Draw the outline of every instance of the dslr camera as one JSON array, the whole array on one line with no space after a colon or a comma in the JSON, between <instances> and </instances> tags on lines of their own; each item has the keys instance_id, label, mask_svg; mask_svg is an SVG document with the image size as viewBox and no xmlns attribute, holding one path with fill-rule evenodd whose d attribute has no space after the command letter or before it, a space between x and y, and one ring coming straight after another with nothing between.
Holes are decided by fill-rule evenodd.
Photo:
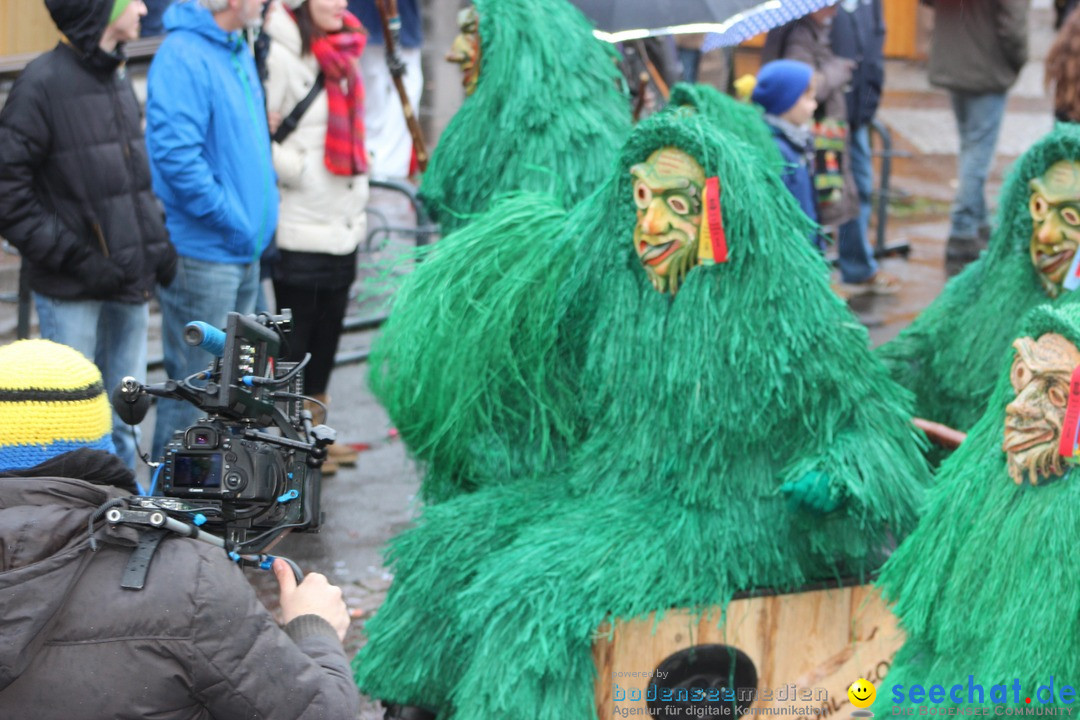
<instances>
[{"instance_id":1,"label":"dslr camera","mask_svg":"<svg viewBox=\"0 0 1080 720\"><path fill-rule=\"evenodd\" d=\"M130 511L163 514L222 538L226 549L237 555L262 552L287 531L317 531L321 521L320 499L321 469L327 446L335 440L335 431L324 425L312 425L310 412L304 408L303 369L308 357L299 363L278 362L277 356L291 326L291 314L286 310L283 315L230 313L224 331L200 322L188 323L184 340L215 355L207 369L188 378L147 386L127 377L113 393L113 406L124 420L134 426L146 415L152 396L189 401L207 414L194 425L176 432L166 447L149 496L129 499Z\"/></svg>"}]
</instances>

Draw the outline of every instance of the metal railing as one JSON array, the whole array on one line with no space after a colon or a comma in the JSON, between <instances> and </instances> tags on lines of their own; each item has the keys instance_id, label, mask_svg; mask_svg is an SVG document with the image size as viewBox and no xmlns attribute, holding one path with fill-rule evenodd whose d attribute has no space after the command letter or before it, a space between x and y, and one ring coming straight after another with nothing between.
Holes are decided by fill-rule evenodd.
<instances>
[{"instance_id":1,"label":"metal railing","mask_svg":"<svg viewBox=\"0 0 1080 720\"><path fill-rule=\"evenodd\" d=\"M881 150L872 154L881 158L879 180L876 196L876 238L874 256L878 258L899 255L905 257L909 257L911 246L907 242L890 245L886 243L886 235L888 215L888 205L893 196L890 187L893 157L905 157L909 154L894 150L891 133L881 120L874 118L869 126L872 133L880 139Z\"/></svg>"}]
</instances>

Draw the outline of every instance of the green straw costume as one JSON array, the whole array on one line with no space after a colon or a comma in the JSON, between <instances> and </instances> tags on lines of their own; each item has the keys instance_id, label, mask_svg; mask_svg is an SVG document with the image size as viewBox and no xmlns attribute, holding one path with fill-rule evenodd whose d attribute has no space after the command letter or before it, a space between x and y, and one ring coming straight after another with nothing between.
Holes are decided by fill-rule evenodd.
<instances>
[{"instance_id":1,"label":"green straw costume","mask_svg":"<svg viewBox=\"0 0 1080 720\"><path fill-rule=\"evenodd\" d=\"M592 35L592 27L582 14L565 0L476 0L481 51L477 86L443 131L421 183L420 194L445 235L462 226L473 215L485 211L499 194L517 191L551 192L567 208L588 195L607 175L611 163L629 131L631 122L628 96L619 89L624 85L612 49Z\"/></svg>"},{"instance_id":2,"label":"green straw costume","mask_svg":"<svg viewBox=\"0 0 1080 720\"><path fill-rule=\"evenodd\" d=\"M1030 181L1041 176L1052 165L1063 160L1080 161L1080 126L1062 123L1032 146L1012 168L1000 197L998 221L986 252L946 285L939 297L894 339L877 349L876 354L886 364L895 380L916 394L916 415L961 430L968 430L982 415L997 378L999 356L1016 335L1024 312L1050 300L1042 288L1030 258L1029 247L1033 224L1029 209ZM1074 303L1077 292L1062 292L1053 304Z\"/></svg>"},{"instance_id":3,"label":"green straw costume","mask_svg":"<svg viewBox=\"0 0 1080 720\"><path fill-rule=\"evenodd\" d=\"M509 339L489 333L488 345L501 346L514 367L536 371L513 379L547 404L549 428L567 428L563 450L521 474L425 508L416 526L393 540L388 557L396 577L384 605L366 627L370 640L353 662L359 687L374 697L435 710L440 720L505 719L583 720L594 717L591 637L601 622L677 607L723 606L740 590L761 587L788 589L816 579L866 575L881 563L893 539L912 529L929 475L909 414L910 397L869 354L866 331L829 290L825 263L805 241L806 221L780 181L752 148L696 114L665 113L642 122L633 133L609 182L567 214L542 209L545 271L514 268L534 292L510 294L511 301L544 306L543 312L482 303L468 332L482 335L489 315L497 332L505 332L507 316L541 321L543 328L522 328ZM676 295L655 291L630 241L637 221L629 168L668 145L684 150L719 182L730 261L691 269ZM491 223L515 215L495 207ZM566 393L565 404L547 402ZM487 217L469 227L485 228Z\"/></svg>"},{"instance_id":4,"label":"green straw costume","mask_svg":"<svg viewBox=\"0 0 1080 720\"><path fill-rule=\"evenodd\" d=\"M577 251L555 251L566 217L559 201L537 193L505 197L496 211L440 240L395 293L394 310L372 349L370 385L413 455L424 464L422 495L427 502L440 502L461 492L543 471L565 461L568 451L584 433L578 411L578 349L572 348L565 357L557 340L555 320L560 300L559 288L570 265L582 262ZM761 162L779 170L782 160L759 111L708 86L680 84L674 86L666 114L686 114L695 108L716 125L729 131L761 153Z\"/></svg>"},{"instance_id":5,"label":"green straw costume","mask_svg":"<svg viewBox=\"0 0 1080 720\"><path fill-rule=\"evenodd\" d=\"M1010 371L1016 351L1009 347L993 351L997 385L982 416L959 449L942 464L919 526L886 563L879 582L887 599L897 601L894 610L908 636L883 684L878 686L878 706L892 702L894 685L903 685L904 706L927 704L906 700L912 684L962 686L961 703L947 695L942 703L934 703L942 714L950 707L1004 705L1040 708L1037 686L1050 683L1075 685L1080 677L1080 592L1076 592L1080 563L1075 550L1080 489L1075 467L1063 476L1041 479L1037 485L1016 483L1007 472L1003 441L1007 407L1018 395L1010 383ZM1058 333L1074 344L1080 344L1080 305L1039 306L1019 323L1016 337L1038 338L1045 333ZM983 696L968 694L969 675L982 688ZM990 698L993 685L1007 685L1006 697ZM1013 680L1020 680L1020 694L1014 698Z\"/></svg>"}]
</instances>

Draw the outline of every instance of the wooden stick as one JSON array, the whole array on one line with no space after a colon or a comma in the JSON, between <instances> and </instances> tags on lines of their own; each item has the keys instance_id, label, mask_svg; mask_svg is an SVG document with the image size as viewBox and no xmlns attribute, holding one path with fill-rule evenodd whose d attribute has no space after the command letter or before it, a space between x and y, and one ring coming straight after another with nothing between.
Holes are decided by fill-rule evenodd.
<instances>
[{"instance_id":1,"label":"wooden stick","mask_svg":"<svg viewBox=\"0 0 1080 720\"><path fill-rule=\"evenodd\" d=\"M382 27L388 66L395 86L397 90L407 124L413 143L419 169L425 171L428 161L428 156L422 131L407 94L401 77L403 66L397 55L394 37L390 31L390 19L398 16L396 0L375 0L377 9L379 13Z\"/></svg>"},{"instance_id":2,"label":"wooden stick","mask_svg":"<svg viewBox=\"0 0 1080 720\"><path fill-rule=\"evenodd\" d=\"M945 425L920 418L912 418L913 424L924 432L927 437L937 444L948 449L956 449L967 437L966 433L956 430Z\"/></svg>"},{"instance_id":3,"label":"wooden stick","mask_svg":"<svg viewBox=\"0 0 1080 720\"><path fill-rule=\"evenodd\" d=\"M652 80L657 87L665 103L668 101L670 93L669 87L656 67L649 58L645 45L643 41L638 41L637 45L639 53Z\"/></svg>"}]
</instances>

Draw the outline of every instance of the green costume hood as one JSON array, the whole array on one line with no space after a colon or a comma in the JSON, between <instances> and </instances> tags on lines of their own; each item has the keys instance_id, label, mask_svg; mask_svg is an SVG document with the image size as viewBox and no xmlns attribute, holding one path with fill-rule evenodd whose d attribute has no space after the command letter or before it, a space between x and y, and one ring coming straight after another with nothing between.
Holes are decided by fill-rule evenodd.
<instances>
[{"instance_id":1,"label":"green costume hood","mask_svg":"<svg viewBox=\"0 0 1080 720\"><path fill-rule=\"evenodd\" d=\"M557 340L557 316L566 311L560 287L571 266L581 266L581 280L588 283L600 260L593 238L563 238L566 212L557 198L536 193L503 197L494 210L441 240L396 292L393 312L372 349L370 385L414 455L424 463L423 497L430 503L445 500L460 492L549 469L562 462L584 432L579 406L580 350ZM706 85L675 85L669 106L662 113L668 126L693 107L712 123L748 144L735 146L739 162L779 168L782 161L759 111ZM744 201L733 194L727 202L732 208ZM596 214L599 200L585 214ZM792 219L802 214L787 208Z\"/></svg>"},{"instance_id":2,"label":"green costume hood","mask_svg":"<svg viewBox=\"0 0 1080 720\"><path fill-rule=\"evenodd\" d=\"M1050 299L1042 289L1028 252L1033 225L1029 210L1029 181L1042 175L1052 164L1064 160L1080 161L1080 126L1062 123L1030 148L1017 162L1004 185L999 204L998 223L986 252L946 285L940 296L894 340L877 349L877 356L887 365L894 379L917 394L916 415L966 431L981 415L995 383L998 357L1017 334L1018 324L1026 311ZM1070 304L1080 297L1077 292L1063 292L1053 303L1057 305Z\"/></svg>"},{"instance_id":3,"label":"green costume hood","mask_svg":"<svg viewBox=\"0 0 1080 720\"><path fill-rule=\"evenodd\" d=\"M442 226L444 235L466 223L472 215L484 212L497 195L520 190L550 192L568 207L591 193L608 173L611 160L631 128L629 98L619 89L623 84L612 49L592 35L592 27L580 12L565 0L476 0L481 50L478 84L443 132L421 183L420 194Z\"/></svg>"},{"instance_id":4,"label":"green costume hood","mask_svg":"<svg viewBox=\"0 0 1080 720\"><path fill-rule=\"evenodd\" d=\"M734 135L757 150L766 161L776 164L778 173L783 162L768 126L759 107L746 102L741 102L710 85L679 83L672 87L666 111L670 112L684 106L692 107L704 115L715 125Z\"/></svg>"},{"instance_id":5,"label":"green costume hood","mask_svg":"<svg viewBox=\"0 0 1080 720\"><path fill-rule=\"evenodd\" d=\"M477 484L473 492L425 508L417 526L394 540L389 556L396 577L385 604L366 627L370 640L354 663L359 687L377 697L432 708L442 718L521 717L574 720L594 717L592 635L604 620L678 607L724 606L740 589L789 588L820 578L864 577L882 561L892 540L910 531L929 476L909 414L910 398L869 354L867 333L829 288L825 262L804 240L807 220L756 151L697 114L663 113L639 124L625 147L610 181L560 219L555 212L539 213L546 236L538 239L558 284L536 284L509 297L541 311L500 308L488 297L469 318L483 329L490 313L500 328L477 353L506 359L529 375L492 367L484 376L544 399L566 392L571 401L545 404L551 415L525 414L514 437L532 436L536 455L550 428L565 428L560 452L528 465L534 472ZM632 245L636 214L629 168L665 146L682 148L719 180L729 262L693 268L675 296L654 290ZM814 512L790 490L810 477L841 507L832 512ZM495 395L478 404L527 407L524 399ZM526 318L537 327L503 327L507 317ZM532 268L525 278L547 277Z\"/></svg>"},{"instance_id":6,"label":"green costume hood","mask_svg":"<svg viewBox=\"0 0 1080 720\"><path fill-rule=\"evenodd\" d=\"M991 685L1008 685L1008 696L995 704L1037 707L1036 688L1054 679L1058 686L1075 683L1080 674L1080 594L1077 583L1080 566L1075 550L1078 509L1080 505L1080 477L1075 468L1050 482L1016 484L1007 472L1003 441L1007 405L1017 397L1009 379L1015 351L1010 347L993 351L996 387L983 414L959 449L941 466L918 529L897 549L883 570L880 583L908 636L878 693L879 699L891 696L893 686L919 684L963 685L961 704L946 698L939 708L957 705L990 706ZM1080 305L1040 306L1021 321L1015 336L1036 339L1046 333L1057 333L1080 346ZM967 703L968 676L985 690L984 702ZM1018 704L1011 689L1015 678L1022 684Z\"/></svg>"}]
</instances>

